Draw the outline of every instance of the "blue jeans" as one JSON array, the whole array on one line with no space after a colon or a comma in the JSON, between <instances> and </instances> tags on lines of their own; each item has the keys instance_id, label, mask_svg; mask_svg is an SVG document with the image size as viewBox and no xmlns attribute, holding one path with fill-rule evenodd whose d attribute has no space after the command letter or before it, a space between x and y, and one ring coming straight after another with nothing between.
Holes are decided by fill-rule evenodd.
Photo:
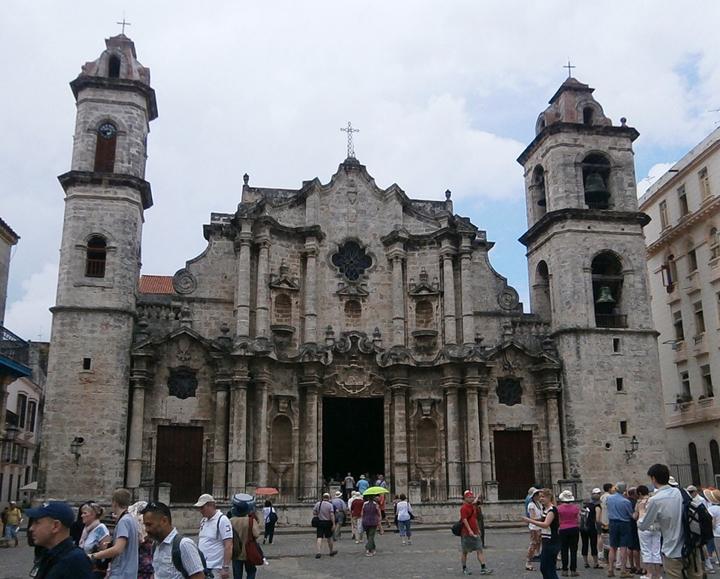
<instances>
[{"instance_id":1,"label":"blue jeans","mask_svg":"<svg viewBox=\"0 0 720 579\"><path fill-rule=\"evenodd\" d=\"M256 575L257 567L249 564L243 560L233 560L233 579L242 579L243 575L243 569L245 570L247 575L247 579L255 579Z\"/></svg>"},{"instance_id":2,"label":"blue jeans","mask_svg":"<svg viewBox=\"0 0 720 579\"><path fill-rule=\"evenodd\" d=\"M559 541L553 542L543 538L540 559L540 569L543 579L558 579L556 568L557 555L560 549L560 545Z\"/></svg>"},{"instance_id":3,"label":"blue jeans","mask_svg":"<svg viewBox=\"0 0 720 579\"><path fill-rule=\"evenodd\" d=\"M401 537L411 537L411 520L403 521L398 520L398 525L399 533Z\"/></svg>"}]
</instances>

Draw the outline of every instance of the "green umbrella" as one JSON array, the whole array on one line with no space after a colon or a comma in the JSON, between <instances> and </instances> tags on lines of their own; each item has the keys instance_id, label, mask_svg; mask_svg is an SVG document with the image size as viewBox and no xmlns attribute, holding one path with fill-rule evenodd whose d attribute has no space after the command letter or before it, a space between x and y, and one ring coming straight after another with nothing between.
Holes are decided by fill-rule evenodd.
<instances>
[{"instance_id":1,"label":"green umbrella","mask_svg":"<svg viewBox=\"0 0 720 579\"><path fill-rule=\"evenodd\" d=\"M379 486L373 486L368 488L368 489L364 491L363 496L373 496L381 494L385 494L391 492L387 489Z\"/></svg>"}]
</instances>

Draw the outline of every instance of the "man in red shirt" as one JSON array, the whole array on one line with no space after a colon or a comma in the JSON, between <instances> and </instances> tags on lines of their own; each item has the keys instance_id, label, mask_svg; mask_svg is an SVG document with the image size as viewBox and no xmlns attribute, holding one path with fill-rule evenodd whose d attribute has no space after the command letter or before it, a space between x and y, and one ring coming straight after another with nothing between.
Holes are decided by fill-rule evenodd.
<instances>
[{"instance_id":1,"label":"man in red shirt","mask_svg":"<svg viewBox=\"0 0 720 579\"><path fill-rule=\"evenodd\" d=\"M486 568L486 562L483 551L478 522L478 508L479 501L470 490L466 490L463 495L463 504L460 511L460 517L462 525L461 532L461 556L462 570L464 575L468 575L472 574L467 568L467 557L468 553L475 551L481 566L480 575L488 575L492 573L492 569Z\"/></svg>"}]
</instances>

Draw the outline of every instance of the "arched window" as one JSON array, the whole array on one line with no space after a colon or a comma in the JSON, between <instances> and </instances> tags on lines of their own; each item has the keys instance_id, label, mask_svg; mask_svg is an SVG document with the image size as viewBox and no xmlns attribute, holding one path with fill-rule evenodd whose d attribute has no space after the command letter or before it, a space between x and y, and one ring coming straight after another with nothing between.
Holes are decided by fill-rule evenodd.
<instances>
[{"instance_id":1,"label":"arched window","mask_svg":"<svg viewBox=\"0 0 720 579\"><path fill-rule=\"evenodd\" d=\"M272 426L272 446L271 450L272 462L276 464L281 463L287 463L292 462L292 426L289 418L281 415L276 417L273 421Z\"/></svg>"},{"instance_id":2,"label":"arched window","mask_svg":"<svg viewBox=\"0 0 720 579\"><path fill-rule=\"evenodd\" d=\"M108 76L111 78L120 78L121 61L118 55L111 55L108 61Z\"/></svg>"},{"instance_id":3,"label":"arched window","mask_svg":"<svg viewBox=\"0 0 720 579\"><path fill-rule=\"evenodd\" d=\"M274 305L275 323L288 325L292 323L292 305L290 295L282 293L276 296Z\"/></svg>"},{"instance_id":4,"label":"arched window","mask_svg":"<svg viewBox=\"0 0 720 579\"><path fill-rule=\"evenodd\" d=\"M100 236L92 236L87 243L85 274L86 277L101 278L105 278L106 267L107 247L106 240Z\"/></svg>"},{"instance_id":5,"label":"arched window","mask_svg":"<svg viewBox=\"0 0 720 579\"><path fill-rule=\"evenodd\" d=\"M98 127L96 141L96 150L94 168L94 172L114 172L115 156L117 140L117 128L113 123L105 122Z\"/></svg>"},{"instance_id":6,"label":"arched window","mask_svg":"<svg viewBox=\"0 0 720 579\"><path fill-rule=\"evenodd\" d=\"M594 112L592 107L585 107L583 110L583 124L586 125L591 125L593 124L593 120Z\"/></svg>"},{"instance_id":7,"label":"arched window","mask_svg":"<svg viewBox=\"0 0 720 579\"><path fill-rule=\"evenodd\" d=\"M715 475L720 475L720 449L716 440L712 439L709 444L711 460L713 472L713 483L715 479Z\"/></svg>"},{"instance_id":8,"label":"arched window","mask_svg":"<svg viewBox=\"0 0 720 579\"><path fill-rule=\"evenodd\" d=\"M618 328L627 327L627 319L622 310L622 294L623 278L622 265L616 255L607 251L601 253L594 258L591 265L595 319L597 327Z\"/></svg>"},{"instance_id":9,"label":"arched window","mask_svg":"<svg viewBox=\"0 0 720 579\"><path fill-rule=\"evenodd\" d=\"M434 421L428 418L424 418L418 423L417 430L417 462L426 464L436 462L438 450L438 443L437 428Z\"/></svg>"},{"instance_id":10,"label":"arched window","mask_svg":"<svg viewBox=\"0 0 720 579\"><path fill-rule=\"evenodd\" d=\"M541 113L538 118L536 122L536 125L535 129L536 131L536 135L543 131L546 125L545 117L545 113Z\"/></svg>"},{"instance_id":11,"label":"arched window","mask_svg":"<svg viewBox=\"0 0 720 579\"><path fill-rule=\"evenodd\" d=\"M542 260L537 264L534 287L534 313L535 313L546 319L550 318L552 312L551 307L550 287L549 276L549 270L546 262Z\"/></svg>"},{"instance_id":12,"label":"arched window","mask_svg":"<svg viewBox=\"0 0 720 579\"><path fill-rule=\"evenodd\" d=\"M700 471L697 450L695 443L689 443L688 447L691 473L692 484L699 487L701 484L700 475Z\"/></svg>"},{"instance_id":13,"label":"arched window","mask_svg":"<svg viewBox=\"0 0 720 579\"><path fill-rule=\"evenodd\" d=\"M546 196L545 173L542 166L538 165L533 171L531 183L531 192L534 205L538 207L538 216L544 215L546 211L547 201Z\"/></svg>"},{"instance_id":14,"label":"arched window","mask_svg":"<svg viewBox=\"0 0 720 579\"><path fill-rule=\"evenodd\" d=\"M428 329L433 327L433 320L434 316L433 311L433 307L430 301L426 300L422 300L417 302L415 310L416 328L421 329Z\"/></svg>"},{"instance_id":15,"label":"arched window","mask_svg":"<svg viewBox=\"0 0 720 579\"><path fill-rule=\"evenodd\" d=\"M345 318L346 323L349 327L353 327L358 325L361 319L362 315L362 307L361 303L357 300L348 300L345 304L344 308Z\"/></svg>"},{"instance_id":16,"label":"arched window","mask_svg":"<svg viewBox=\"0 0 720 579\"><path fill-rule=\"evenodd\" d=\"M610 175L610 164L607 158L599 154L590 154L584 160L582 164L582 171L584 190L585 202L590 209L608 209L610 205L609 179Z\"/></svg>"}]
</instances>

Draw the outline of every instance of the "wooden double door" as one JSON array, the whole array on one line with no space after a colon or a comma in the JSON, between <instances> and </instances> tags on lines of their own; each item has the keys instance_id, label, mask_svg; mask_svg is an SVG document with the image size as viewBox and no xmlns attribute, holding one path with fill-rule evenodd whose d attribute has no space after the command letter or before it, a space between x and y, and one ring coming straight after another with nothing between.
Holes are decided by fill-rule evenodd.
<instances>
[{"instance_id":1,"label":"wooden double door","mask_svg":"<svg viewBox=\"0 0 720 579\"><path fill-rule=\"evenodd\" d=\"M171 483L171 502L176 503L196 502L202 491L203 441L203 428L186 426L158 426L155 477L156 486L161 483Z\"/></svg>"},{"instance_id":2,"label":"wooden double door","mask_svg":"<svg viewBox=\"0 0 720 579\"><path fill-rule=\"evenodd\" d=\"M531 431L494 431L494 440L495 473L498 484L498 499L503 500L524 499L529 488L534 484L535 474L535 469L533 451L533 437Z\"/></svg>"}]
</instances>

